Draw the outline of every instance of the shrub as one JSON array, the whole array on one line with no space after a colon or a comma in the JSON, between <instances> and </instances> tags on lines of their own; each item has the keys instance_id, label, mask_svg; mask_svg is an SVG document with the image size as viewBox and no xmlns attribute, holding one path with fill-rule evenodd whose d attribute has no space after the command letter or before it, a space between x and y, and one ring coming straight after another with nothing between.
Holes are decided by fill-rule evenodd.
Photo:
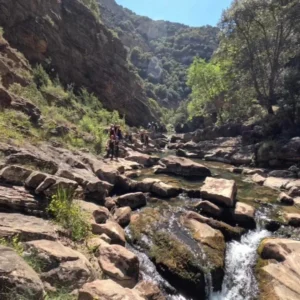
<instances>
[{"instance_id":1,"label":"shrub","mask_svg":"<svg viewBox=\"0 0 300 300\"><path fill-rule=\"evenodd\" d=\"M0 36L3 36L4 32L4 30L1 26L0 28Z\"/></svg>"},{"instance_id":2,"label":"shrub","mask_svg":"<svg viewBox=\"0 0 300 300\"><path fill-rule=\"evenodd\" d=\"M22 256L24 249L22 243L20 241L19 235L17 234L7 239L3 238L0 238L0 245L13 248L17 253L18 255Z\"/></svg>"},{"instance_id":3,"label":"shrub","mask_svg":"<svg viewBox=\"0 0 300 300\"><path fill-rule=\"evenodd\" d=\"M54 216L55 221L67 230L68 230L73 240L78 241L82 240L89 235L91 230L90 225L88 221L88 217L85 214L77 204L73 202L73 195L68 191L63 189L59 189L56 195L53 196L48 208L48 212Z\"/></svg>"},{"instance_id":4,"label":"shrub","mask_svg":"<svg viewBox=\"0 0 300 300\"><path fill-rule=\"evenodd\" d=\"M43 86L48 86L51 82L51 81L48 74L47 73L44 69L39 63L33 70L33 75L34 81L39 89L40 88Z\"/></svg>"}]
</instances>

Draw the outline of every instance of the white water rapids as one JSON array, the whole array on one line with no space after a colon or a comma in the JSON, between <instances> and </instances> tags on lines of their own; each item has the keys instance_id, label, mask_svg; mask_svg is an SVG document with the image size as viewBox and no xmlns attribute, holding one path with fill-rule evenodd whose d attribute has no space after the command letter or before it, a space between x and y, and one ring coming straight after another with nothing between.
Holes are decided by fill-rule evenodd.
<instances>
[{"instance_id":1,"label":"white water rapids","mask_svg":"<svg viewBox=\"0 0 300 300\"><path fill-rule=\"evenodd\" d=\"M226 259L226 264L225 275L222 287L222 292L214 293L210 296L210 300L251 300L256 299L258 291L257 283L253 271L257 257L257 249L259 244L262 239L270 235L269 231L257 229L257 230L248 232L247 234L243 236L240 242L236 241L233 241L227 244Z\"/></svg>"}]
</instances>

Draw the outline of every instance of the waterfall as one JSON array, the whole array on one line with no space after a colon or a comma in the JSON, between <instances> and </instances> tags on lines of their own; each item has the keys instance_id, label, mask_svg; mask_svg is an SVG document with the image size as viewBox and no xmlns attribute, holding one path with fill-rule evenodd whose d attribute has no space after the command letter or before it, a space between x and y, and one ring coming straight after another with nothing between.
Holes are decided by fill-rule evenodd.
<instances>
[{"instance_id":1,"label":"waterfall","mask_svg":"<svg viewBox=\"0 0 300 300\"><path fill-rule=\"evenodd\" d=\"M210 300L252 300L257 298L258 288L253 269L255 265L257 257L257 249L259 244L262 239L270 235L269 231L257 229L249 232L243 236L240 242L234 241L230 242L227 246L225 275L222 287L222 291L211 295Z\"/></svg>"}]
</instances>

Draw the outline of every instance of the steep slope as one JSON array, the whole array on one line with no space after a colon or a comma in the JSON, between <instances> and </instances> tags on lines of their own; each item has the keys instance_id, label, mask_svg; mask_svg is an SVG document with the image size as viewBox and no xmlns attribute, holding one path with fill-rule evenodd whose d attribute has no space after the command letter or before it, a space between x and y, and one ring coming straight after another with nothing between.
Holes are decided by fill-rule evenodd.
<instances>
[{"instance_id":1,"label":"steep slope","mask_svg":"<svg viewBox=\"0 0 300 300\"><path fill-rule=\"evenodd\" d=\"M74 83L76 88L87 87L90 92L94 92L101 100L104 106L111 110L115 109L125 116L129 125L144 125L154 118L146 103L146 97L138 79L128 68L126 52L120 40L114 37L110 31L102 24L98 22L93 13L78 0L52 0L46 1L24 0L0 0L0 24L4 29L6 38L12 45L22 52L31 63L42 63L47 66L47 69L52 71L54 76L58 74L61 80L65 85Z\"/></svg>"},{"instance_id":2,"label":"steep slope","mask_svg":"<svg viewBox=\"0 0 300 300\"><path fill-rule=\"evenodd\" d=\"M144 81L144 85L147 92L147 96L159 101L162 104L169 107L177 107L179 102L187 98L190 91L186 84L186 72L187 68L192 62L195 56L197 56L207 59L211 57L218 44L217 36L218 32L217 28L209 26L194 28L181 24L163 21L154 21L146 17L139 16L127 9L119 5L113 0L99 0L102 19L105 24L116 32L124 44L128 49L130 59L134 66L136 71Z\"/></svg>"}]
</instances>

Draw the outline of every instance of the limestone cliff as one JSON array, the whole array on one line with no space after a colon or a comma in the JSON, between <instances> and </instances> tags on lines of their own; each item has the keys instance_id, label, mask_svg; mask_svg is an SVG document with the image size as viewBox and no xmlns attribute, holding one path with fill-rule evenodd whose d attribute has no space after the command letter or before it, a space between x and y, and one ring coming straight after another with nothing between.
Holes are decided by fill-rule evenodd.
<instances>
[{"instance_id":1,"label":"limestone cliff","mask_svg":"<svg viewBox=\"0 0 300 300\"><path fill-rule=\"evenodd\" d=\"M128 68L126 52L120 40L114 36L106 27L97 20L91 11L78 0L54 0L44 1L30 0L26 1L20 0L0 0L0 24L4 29L6 38L12 46L22 52L31 63L43 63L54 75L58 74L64 84L74 83L76 88L87 87L90 92L94 92L101 100L104 106L111 110L115 109L125 116L129 125L144 125L154 118L146 103L146 97L138 79Z\"/></svg>"}]
</instances>

